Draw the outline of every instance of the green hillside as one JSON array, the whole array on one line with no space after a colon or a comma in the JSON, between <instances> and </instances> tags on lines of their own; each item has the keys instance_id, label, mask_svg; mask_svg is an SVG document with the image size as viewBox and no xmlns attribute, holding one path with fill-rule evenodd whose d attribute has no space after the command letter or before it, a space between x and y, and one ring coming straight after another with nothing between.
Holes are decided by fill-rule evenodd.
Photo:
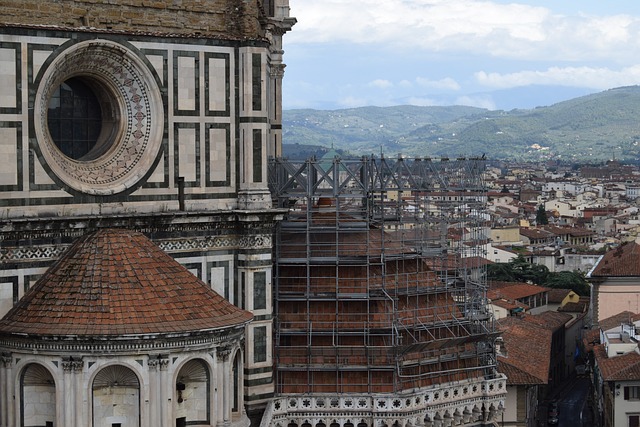
<instances>
[{"instance_id":1,"label":"green hillside","mask_svg":"<svg viewBox=\"0 0 640 427\"><path fill-rule=\"evenodd\" d=\"M538 161L551 158L572 161L601 161L615 157L621 160L637 160L640 156L640 86L633 86L614 89L531 110L493 111L464 106L434 107L401 106L395 107L367 107L332 111L316 110L287 110L283 112L284 144L316 145L343 150L357 156L383 152L387 155L405 154L411 156L455 157L486 154L488 158ZM292 147L285 146L285 153Z\"/></svg>"}]
</instances>

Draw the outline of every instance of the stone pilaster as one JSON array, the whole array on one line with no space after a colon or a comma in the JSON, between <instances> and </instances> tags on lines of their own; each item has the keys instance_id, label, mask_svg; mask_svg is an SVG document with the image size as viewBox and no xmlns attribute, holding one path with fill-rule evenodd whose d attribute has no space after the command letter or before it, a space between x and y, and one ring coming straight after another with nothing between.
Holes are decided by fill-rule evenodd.
<instances>
[{"instance_id":1,"label":"stone pilaster","mask_svg":"<svg viewBox=\"0 0 640 427\"><path fill-rule=\"evenodd\" d=\"M231 393L232 393L230 381L230 355L233 349L229 346L223 346L218 351L217 355L220 366L220 373L223 393L222 394L223 427L229 427L231 420Z\"/></svg>"},{"instance_id":2,"label":"stone pilaster","mask_svg":"<svg viewBox=\"0 0 640 427\"><path fill-rule=\"evenodd\" d=\"M216 362L217 370L216 380L218 392L218 396L217 403L218 403L216 425L218 427L227 427L230 423L230 407L228 375L228 363L230 354L232 350L230 346L220 346L216 352Z\"/></svg>"},{"instance_id":3,"label":"stone pilaster","mask_svg":"<svg viewBox=\"0 0 640 427\"><path fill-rule=\"evenodd\" d=\"M7 353L3 353L0 357L2 364L0 367L0 386L4 385L5 387L2 398L0 396L0 422L2 422L2 427L9 427L14 425L14 415L15 405L13 405L13 390L11 386L12 384L12 364L13 360L11 355Z\"/></svg>"},{"instance_id":4,"label":"stone pilaster","mask_svg":"<svg viewBox=\"0 0 640 427\"><path fill-rule=\"evenodd\" d=\"M161 392L158 391L159 383L159 359L155 356L150 356L147 362L149 379L149 421L151 426L160 425L161 411L162 404L160 397Z\"/></svg>"},{"instance_id":5,"label":"stone pilaster","mask_svg":"<svg viewBox=\"0 0 640 427\"><path fill-rule=\"evenodd\" d=\"M158 357L158 364L160 384L159 388L160 390L160 421L159 426L171 425L173 421L169 419L170 411L173 405L173 392L172 394L173 387L171 387L168 373L169 359L162 357Z\"/></svg>"}]
</instances>

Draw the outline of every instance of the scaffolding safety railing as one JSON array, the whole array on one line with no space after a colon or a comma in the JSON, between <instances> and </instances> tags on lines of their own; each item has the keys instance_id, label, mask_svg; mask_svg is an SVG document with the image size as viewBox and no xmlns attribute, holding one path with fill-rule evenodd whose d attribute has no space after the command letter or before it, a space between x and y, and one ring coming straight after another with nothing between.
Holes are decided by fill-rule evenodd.
<instances>
[{"instance_id":1,"label":"scaffolding safety railing","mask_svg":"<svg viewBox=\"0 0 640 427\"><path fill-rule=\"evenodd\" d=\"M375 392L426 386L441 378L458 380L485 375L496 369L492 341L495 337L493 321L486 308L486 298L484 246L487 238L486 189L484 182L485 159L479 158L438 159L375 158L344 159L337 157L294 162L279 158L270 160L269 183L275 207L288 209L288 213L274 235L274 274L276 381L278 393L301 392L305 380L309 390Z\"/></svg>"}]
</instances>

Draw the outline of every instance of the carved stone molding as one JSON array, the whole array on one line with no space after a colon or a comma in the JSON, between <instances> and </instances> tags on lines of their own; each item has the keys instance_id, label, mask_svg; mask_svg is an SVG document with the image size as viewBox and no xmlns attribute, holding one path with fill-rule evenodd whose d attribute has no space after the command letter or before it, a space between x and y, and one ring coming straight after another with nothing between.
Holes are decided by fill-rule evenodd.
<instances>
[{"instance_id":1,"label":"carved stone molding","mask_svg":"<svg viewBox=\"0 0 640 427\"><path fill-rule=\"evenodd\" d=\"M224 346L222 346L218 348L216 354L218 361L222 362L227 361L232 351L232 347L228 345Z\"/></svg>"},{"instance_id":2,"label":"carved stone molding","mask_svg":"<svg viewBox=\"0 0 640 427\"><path fill-rule=\"evenodd\" d=\"M8 368L12 366L13 359L10 353L2 353L2 356L1 354L0 359L5 367Z\"/></svg>"},{"instance_id":3,"label":"carved stone molding","mask_svg":"<svg viewBox=\"0 0 640 427\"><path fill-rule=\"evenodd\" d=\"M82 372L84 365L84 361L80 358L71 356L63 358L61 363L64 371L67 372L71 372L75 373Z\"/></svg>"}]
</instances>

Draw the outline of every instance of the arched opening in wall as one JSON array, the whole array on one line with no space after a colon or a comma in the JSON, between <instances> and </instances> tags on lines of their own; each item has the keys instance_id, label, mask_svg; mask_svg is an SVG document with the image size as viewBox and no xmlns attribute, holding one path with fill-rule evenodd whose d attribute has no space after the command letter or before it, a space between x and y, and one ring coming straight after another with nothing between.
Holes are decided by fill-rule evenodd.
<instances>
[{"instance_id":1,"label":"arched opening in wall","mask_svg":"<svg viewBox=\"0 0 640 427\"><path fill-rule=\"evenodd\" d=\"M187 362L180 370L176 379L174 403L174 412L176 420L176 425L198 425L202 424L209 425L211 419L210 404L210 392L211 388L210 379L210 372L205 362L200 359L195 359Z\"/></svg>"},{"instance_id":2,"label":"arched opening in wall","mask_svg":"<svg viewBox=\"0 0 640 427\"><path fill-rule=\"evenodd\" d=\"M240 352L238 351L234 358L232 376L233 374L233 392L232 413L236 414L240 413L241 392L242 392L240 373L241 373L241 363Z\"/></svg>"},{"instance_id":3,"label":"arched opening in wall","mask_svg":"<svg viewBox=\"0 0 640 427\"><path fill-rule=\"evenodd\" d=\"M115 425L140 427L140 382L134 371L127 367L120 365L111 365L101 370L94 379L92 386L93 418L93 427L111 427Z\"/></svg>"},{"instance_id":4,"label":"arched opening in wall","mask_svg":"<svg viewBox=\"0 0 640 427\"><path fill-rule=\"evenodd\" d=\"M52 140L57 147L66 157L78 161L88 161L97 159L108 151L116 141L119 127L119 108L115 108L113 103L117 96L106 84L96 77L85 75L78 75L65 80L54 90L49 99L47 114L47 127Z\"/></svg>"},{"instance_id":5,"label":"arched opening in wall","mask_svg":"<svg viewBox=\"0 0 640 427\"><path fill-rule=\"evenodd\" d=\"M50 372L43 366L35 363L31 363L26 366L22 372L20 378L20 427L35 426L53 426L56 419L56 389L54 379Z\"/></svg>"}]
</instances>

